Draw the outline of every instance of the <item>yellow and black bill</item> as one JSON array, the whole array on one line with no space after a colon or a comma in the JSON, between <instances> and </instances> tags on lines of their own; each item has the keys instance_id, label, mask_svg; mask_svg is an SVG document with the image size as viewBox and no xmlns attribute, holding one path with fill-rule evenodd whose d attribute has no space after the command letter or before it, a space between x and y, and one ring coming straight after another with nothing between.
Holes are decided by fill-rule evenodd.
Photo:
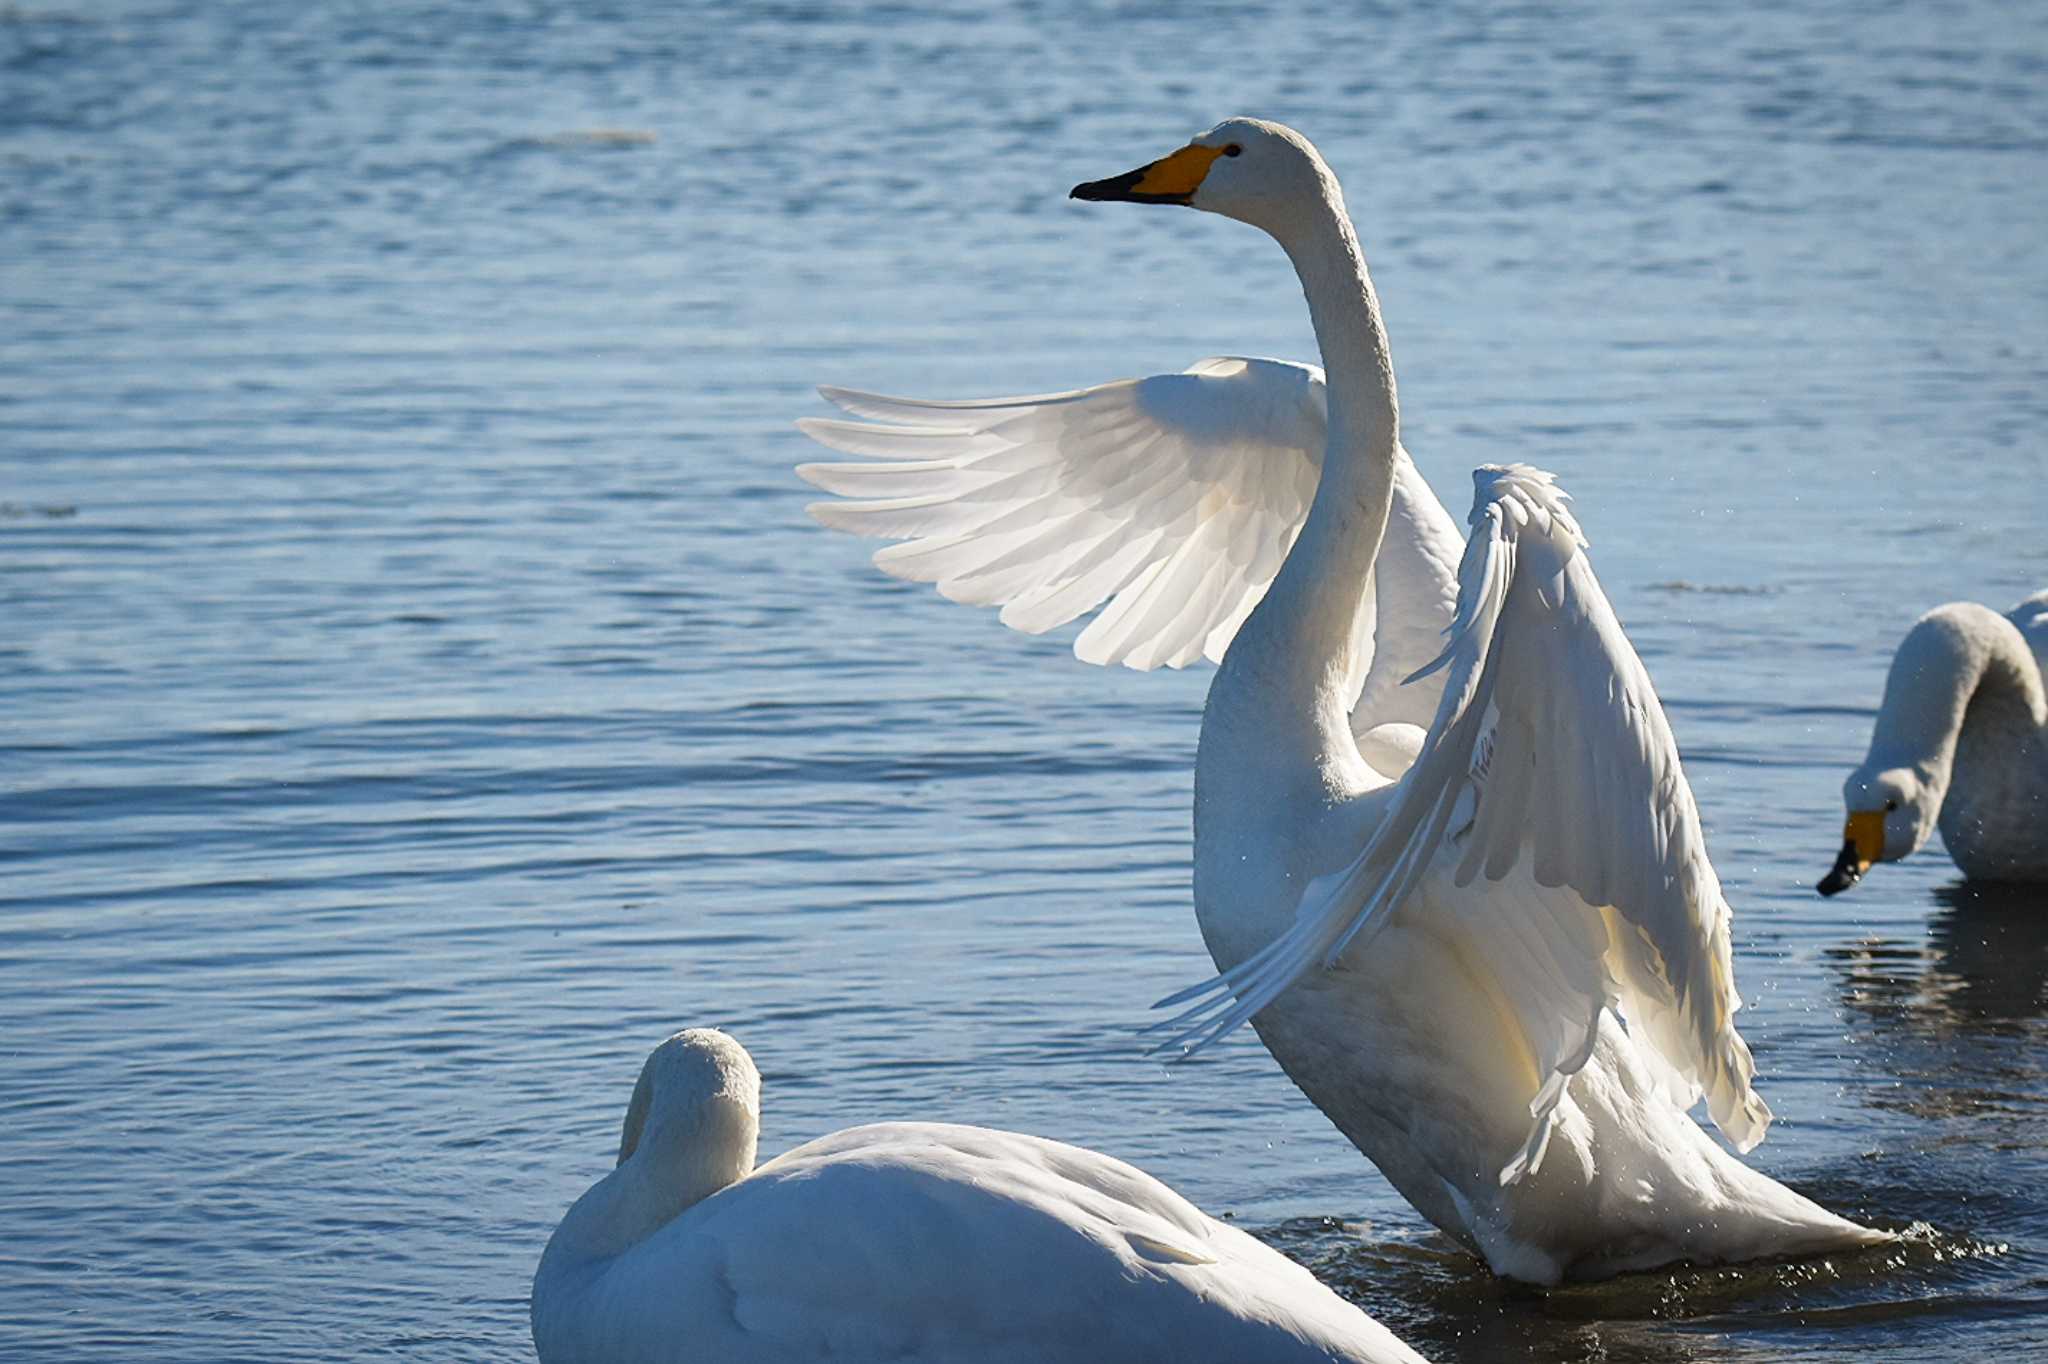
<instances>
[{"instance_id":1,"label":"yellow and black bill","mask_svg":"<svg viewBox=\"0 0 2048 1364\"><path fill-rule=\"evenodd\" d=\"M1845 827L1844 842L1832 869L1816 886L1821 896L1832 896L1855 885L1874 863L1881 859L1884 847L1884 811L1850 813Z\"/></svg>"},{"instance_id":2,"label":"yellow and black bill","mask_svg":"<svg viewBox=\"0 0 2048 1364\"><path fill-rule=\"evenodd\" d=\"M1120 201L1188 205L1222 149L1191 144L1165 157L1122 175L1078 185L1071 190L1070 197L1087 201Z\"/></svg>"}]
</instances>

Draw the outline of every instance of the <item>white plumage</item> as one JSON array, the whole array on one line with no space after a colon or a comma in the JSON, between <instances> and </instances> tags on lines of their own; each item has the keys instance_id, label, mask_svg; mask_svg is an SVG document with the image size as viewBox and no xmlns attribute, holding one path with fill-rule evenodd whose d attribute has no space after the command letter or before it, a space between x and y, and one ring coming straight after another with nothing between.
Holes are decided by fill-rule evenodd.
<instances>
[{"instance_id":1,"label":"white plumage","mask_svg":"<svg viewBox=\"0 0 2048 1364\"><path fill-rule=\"evenodd\" d=\"M1232 119L1151 167L1075 189L1077 199L1181 203L1248 221L1276 239L1297 267L1327 372L1319 408L1280 401L1281 383L1255 367L1193 390L1206 405L1239 398L1237 413L1167 421L1133 397L1161 379L949 412L1046 413L1098 401L1121 414L1066 432L946 418L959 465L913 493L938 520L894 527L828 503L815 511L830 524L937 537L920 562L944 585L989 552L971 497L1001 486L978 472L1014 436L1041 477L1030 499L1005 492L1003 566L1055 564L1062 525L1098 526L1070 466L1122 459L1150 479L1107 514L1114 526L1154 526L1170 557L1132 560L1133 578L1061 601L1078 612L1113 591L1141 594L1142 625L1108 624L1122 596L1083 635L1082 656L1144 664L1225 651L1204 714L1195 783L1195 896L1198 921L1221 976L1168 1002L1193 1006L1167 1026L1176 1040L1203 1046L1248 1017L1287 1073L1420 1210L1508 1275L1547 1282L1687 1259L1724 1260L1848 1247L1886 1239L1824 1210L1727 1155L1685 1113L1702 1096L1718 1126L1745 1151L1762 1138L1771 1114L1751 1088L1752 1058L1738 1033L1728 914L1662 706L1594 577L1578 525L1549 475L1519 466L1480 470L1471 544L1463 546L1401 449L1393 373L1379 307L1334 176L1308 141L1281 125ZM1298 485L1318 411L1325 453L1305 508ZM1147 589L1160 581L1224 586L1177 603ZM1058 592L1058 568L1001 588ZM903 458L908 449L885 436L867 450ZM836 442L859 428L809 426ZM1232 433L1207 447L1183 431Z\"/></svg>"},{"instance_id":2,"label":"white plumage","mask_svg":"<svg viewBox=\"0 0 2048 1364\"><path fill-rule=\"evenodd\" d=\"M2048 590L2021 603L2003 616L1977 603L1957 602L1938 607L1914 623L1895 654L1865 761L1844 781L1848 817L1844 848L1819 890L1833 895L1853 884L1877 861L1896 861L1921 847L1937 827L1955 864L1969 877L2003 881L2048 882Z\"/></svg>"},{"instance_id":3,"label":"white plumage","mask_svg":"<svg viewBox=\"0 0 2048 1364\"><path fill-rule=\"evenodd\" d=\"M1541 1078L1528 1139L1500 1174L1505 1184L1537 1169L1566 1080L1591 1056L1602 1008L1619 1008L1679 1072L1681 1108L1706 1093L1716 1123L1746 1152L1763 1138L1771 1113L1750 1088L1754 1063L1731 1022L1735 1009L1729 918L1661 705L1582 553L1586 543L1551 475L1525 465L1480 469L1451 640L1423 674L1448 671L1442 701L1424 743L1362 850L1348 865L1309 884L1290 929L1224 975L1166 1002L1208 998L1172 1023L1197 1050L1265 1008L1309 968L1332 965L1353 946L1362 953L1426 875L1438 875L1467 935L1506 941L1520 960L1498 973ZM1524 861L1539 894L1507 896L1489 892Z\"/></svg>"},{"instance_id":4,"label":"white plumage","mask_svg":"<svg viewBox=\"0 0 2048 1364\"><path fill-rule=\"evenodd\" d=\"M810 1141L754 1169L760 1077L740 1044L717 1030L691 1029L673 1036L648 1058L628 1110L618 1165L572 1206L548 1244L534 1281L531 1322L541 1364L805 1364L826 1359L852 1364L1187 1364L1420 1364L1420 1357L1285 1256L1204 1214L1143 1171L1093 1151L1011 1132L919 1121L855 1127Z\"/></svg>"},{"instance_id":5,"label":"white plumage","mask_svg":"<svg viewBox=\"0 0 2048 1364\"><path fill-rule=\"evenodd\" d=\"M1005 625L1039 634L1103 607L1073 646L1082 661L1144 669L1221 660L1238 627L1263 595L1295 539L1319 481L1327 436L1327 388L1321 368L1281 360L1215 356L1179 373L1124 380L1066 393L966 401L921 401L824 387L824 396L863 421L805 418L797 425L815 441L877 463L801 465L797 472L815 486L849 500L815 503L810 514L833 529L907 540L875 554L875 564L894 576L933 583L952 601L1001 607ZM1362 605L1375 646L1360 682L1371 723L1428 723L1435 690L1399 684L1435 653L1456 601L1456 567L1463 543L1454 521L1402 451L1390 528L1377 563L1376 590Z\"/></svg>"}]
</instances>

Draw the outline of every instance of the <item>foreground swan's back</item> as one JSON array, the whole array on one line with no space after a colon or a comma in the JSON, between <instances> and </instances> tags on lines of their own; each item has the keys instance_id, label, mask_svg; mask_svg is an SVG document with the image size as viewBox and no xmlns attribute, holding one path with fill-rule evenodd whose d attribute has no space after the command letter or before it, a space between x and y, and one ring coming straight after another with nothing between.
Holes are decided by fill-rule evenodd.
<instances>
[{"instance_id":1,"label":"foreground swan's back","mask_svg":"<svg viewBox=\"0 0 2048 1364\"><path fill-rule=\"evenodd\" d=\"M894 1123L851 1128L805 1144L754 1170L760 1078L743 1047L720 1031L694 1028L669 1038L646 1061L626 1116L618 1166L571 1207L549 1243L534 1281L531 1322L541 1364L793 1364L828 1359L851 1364L1082 1364L1086 1361L1419 1364L1418 1355L1276 1251L1206 1216L1143 1171L1091 1151L1016 1133L948 1124Z\"/></svg>"},{"instance_id":2,"label":"foreground swan's back","mask_svg":"<svg viewBox=\"0 0 2048 1364\"><path fill-rule=\"evenodd\" d=\"M1727 1155L1685 1113L1698 1097L1742 1150L1760 1140L1771 1115L1751 1089L1752 1060L1737 1031L1728 913L1661 705L1592 573L1577 525L1548 474L1516 466L1481 470L1447 648L1435 664L1406 660L1426 680L1430 725L1388 762L1358 682L1392 621L1383 592L1375 622L1372 595L1392 524L1402 526L1406 469L1387 334L1335 177L1307 140L1280 125L1233 119L1151 166L1075 189L1077 199L1183 204L1257 225L1287 250L1303 286L1328 377L1320 479L1284 560L1231 635L1205 708L1195 781L1195 901L1203 935L1223 976L1187 994L1175 1037L1203 1045L1249 1017L1284 1070L1418 1208L1505 1274L1547 1282L1687 1259L1726 1260L1863 1245L1882 1236L1836 1217ZM975 542L975 526L954 524L952 554ZM1208 547L1225 563L1245 561L1241 544Z\"/></svg>"},{"instance_id":3,"label":"foreground swan's back","mask_svg":"<svg viewBox=\"0 0 2048 1364\"><path fill-rule=\"evenodd\" d=\"M1923 845L1937 825L1951 857L1966 876L1988 880L2048 881L2048 622L2048 590L2025 601L2003 616L1975 603L1950 603L1916 621L1894 656L1866 760L1843 783L1847 820L1842 851L1818 890L1830 896L1856 883L1874 862L1900 860Z\"/></svg>"}]
</instances>

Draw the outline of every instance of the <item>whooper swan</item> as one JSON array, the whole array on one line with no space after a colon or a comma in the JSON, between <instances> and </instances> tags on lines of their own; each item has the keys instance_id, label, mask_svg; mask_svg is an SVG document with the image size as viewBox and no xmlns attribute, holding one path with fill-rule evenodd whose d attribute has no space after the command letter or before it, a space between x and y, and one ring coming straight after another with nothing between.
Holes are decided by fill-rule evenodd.
<instances>
[{"instance_id":1,"label":"whooper swan","mask_svg":"<svg viewBox=\"0 0 2048 1364\"><path fill-rule=\"evenodd\" d=\"M1576 521L1550 475L1523 466L1483 467L1447 621L1420 591L1410 615L1390 588L1389 548L1430 562L1436 537L1410 531L1431 504L1400 448L1396 391L1380 310L1334 174L1304 137L1280 125L1238 118L1136 172L1076 187L1074 198L1188 205L1251 223L1276 239L1297 268L1323 359L1321 472L1297 525L1281 525L1288 504L1227 467L1231 442L1199 467L1180 428L1258 433L1236 444L1267 452L1286 420L1255 408L1250 368L1200 390L1218 411L1205 422L1176 422L1142 401L1144 384L1012 403L1027 422L1071 422L1065 408L1105 403L1095 446L1127 449L1112 487L1065 482L1034 453L1034 430L991 422L988 404L955 408L845 401L854 414L887 420L873 452L900 461L912 430L938 431L928 487L891 489L892 508L849 509L886 534L921 536L941 587L964 600L1007 601L1025 628L1100 594L1108 561L1056 558L1071 534L1156 546L1127 528L1149 516L1186 540L1125 585L1080 640L1084 657L1145 641L1138 663L1223 654L1204 712L1195 775L1195 896L1198 922L1221 976L1168 1002L1194 1004L1168 1027L1195 1051L1249 1018L1284 1070L1416 1207L1506 1275L1547 1283L1682 1260L1719 1261L1843 1248L1886 1238L1829 1213L1727 1154L1686 1113L1698 1098L1740 1151L1756 1145L1770 1121L1738 1032L1728 917L1673 738L1649 680L1594 577ZM1399 709L1413 671L1429 704L1426 736ZM1442 625L1449 645L1417 654L1407 632ZM1263 514L1224 516L1216 503L1232 496ZM854 422L825 429L852 450ZM1027 514L1054 493L1057 518Z\"/></svg>"},{"instance_id":2,"label":"whooper swan","mask_svg":"<svg viewBox=\"0 0 2048 1364\"><path fill-rule=\"evenodd\" d=\"M2048 696L2044 696L2044 674L2048 674L2048 590L2027 599L2003 617L1977 603L1953 602L1931 611L1911 627L1893 659L1866 760L1843 783L1847 818L1843 845L1835 865L1817 889L1831 896L1856 883L1875 862L1899 860L1921 847L1936 827L1957 867L1969 878L2002 881L2048 881Z\"/></svg>"},{"instance_id":3,"label":"whooper swan","mask_svg":"<svg viewBox=\"0 0 2048 1364\"><path fill-rule=\"evenodd\" d=\"M1420 1357L1277 1251L1205 1215L1146 1173L1092 1151L1013 1132L909 1121L854 1127L804 1144L755 1169L760 1077L744 1048L721 1031L693 1028L668 1039L645 1062L626 1115L618 1165L572 1205L548 1244L532 1287L532 1327L540 1364L941 1364L1182 1364L1187 1361L1245 1364L1420 1364Z\"/></svg>"}]
</instances>

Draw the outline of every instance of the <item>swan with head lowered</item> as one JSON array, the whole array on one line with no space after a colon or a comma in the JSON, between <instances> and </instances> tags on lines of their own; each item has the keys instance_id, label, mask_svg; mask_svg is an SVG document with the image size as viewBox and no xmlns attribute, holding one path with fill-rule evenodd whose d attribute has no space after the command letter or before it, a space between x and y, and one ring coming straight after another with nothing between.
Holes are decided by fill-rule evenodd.
<instances>
[{"instance_id":1,"label":"swan with head lowered","mask_svg":"<svg viewBox=\"0 0 2048 1364\"><path fill-rule=\"evenodd\" d=\"M1138 1169L1095 1152L1013 1132L935 1123L888 1123L852 1128L806 1143L755 1169L761 1079L747 1051L722 1031L691 1028L668 1039L646 1060L626 1114L618 1165L572 1205L546 1247L534 1281L530 1319L540 1364L1059 1364L1114 1360L1129 1364L1421 1364L1421 1357L1280 1253L1211 1218Z\"/></svg>"},{"instance_id":2,"label":"swan with head lowered","mask_svg":"<svg viewBox=\"0 0 2048 1364\"><path fill-rule=\"evenodd\" d=\"M1421 1212L1505 1275L1548 1284L1685 1260L1710 1262L1835 1250L1887 1239L1823 1209L1731 1156L1687 1115L1701 1097L1721 1132L1747 1152L1770 1122L1736 1018L1729 916L1661 704L1594 576L1576 520L1549 474L1518 465L1478 470L1470 542L1443 544L1441 514L1401 450L1395 381L1378 302L1334 174L1306 139L1279 124L1234 118L1147 167L1075 188L1076 199L1186 205L1257 226L1288 253L1306 296L1325 374L1248 361L1133 385L952 407L834 394L854 413L886 424L812 423L813 436L886 460L872 483L808 474L834 492L882 491L872 502L816 509L827 522L921 538L885 567L931 578L965 601L1007 601L1005 619L1028 629L1119 588L1077 647L1104 661L1139 640L1139 663L1221 655L1202 721L1195 777L1195 895L1198 923L1221 976L1179 997L1172 1038L1196 1051L1248 1019L1287 1074ZM1320 437L1313 478L1282 455ZM1074 452L1117 451L1100 474Z\"/></svg>"},{"instance_id":3,"label":"swan with head lowered","mask_svg":"<svg viewBox=\"0 0 2048 1364\"><path fill-rule=\"evenodd\" d=\"M2048 881L2048 591L2026 600L2003 616L1977 603L1953 602L1931 611L1911 627L1893 659L1866 759L1843 783L1847 815L1844 842L1834 866L1817 888L1826 896L1853 886L1876 862L1902 859L1922 846L1937 827L1956 866L1969 878L1999 881Z\"/></svg>"}]
</instances>

